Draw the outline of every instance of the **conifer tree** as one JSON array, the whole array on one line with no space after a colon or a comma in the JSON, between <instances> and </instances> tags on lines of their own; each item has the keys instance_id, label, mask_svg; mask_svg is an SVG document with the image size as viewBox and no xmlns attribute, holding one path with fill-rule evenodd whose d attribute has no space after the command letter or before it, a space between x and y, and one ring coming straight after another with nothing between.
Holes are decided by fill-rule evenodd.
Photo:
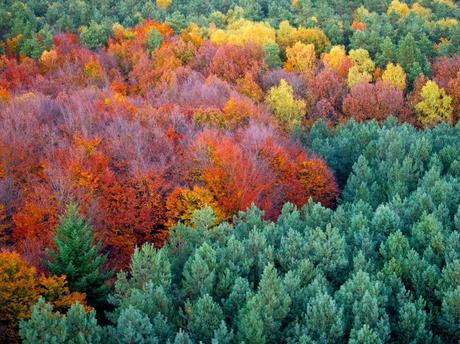
<instances>
[{"instance_id":1,"label":"conifer tree","mask_svg":"<svg viewBox=\"0 0 460 344\"><path fill-rule=\"evenodd\" d=\"M112 272L104 268L104 264L107 256L99 254L100 244L96 242L92 230L84 219L78 215L78 207L74 204L70 204L67 208L65 216L61 217L55 236L55 250L48 252L49 257L45 264L51 273L58 275L66 275L70 290L86 293L89 304L95 307L104 306L110 287L106 281L112 277Z\"/></svg>"}]
</instances>

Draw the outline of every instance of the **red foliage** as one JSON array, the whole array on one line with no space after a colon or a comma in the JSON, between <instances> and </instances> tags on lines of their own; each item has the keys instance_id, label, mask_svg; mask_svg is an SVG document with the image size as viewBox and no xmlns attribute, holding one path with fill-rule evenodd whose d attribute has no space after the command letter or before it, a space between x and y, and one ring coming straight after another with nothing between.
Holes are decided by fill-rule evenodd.
<instances>
[{"instance_id":1,"label":"red foliage","mask_svg":"<svg viewBox=\"0 0 460 344\"><path fill-rule=\"evenodd\" d=\"M25 58L21 61L4 56L0 58L0 217L5 220L0 229L0 242L13 244L29 263L41 269L40 262L46 249L52 245L58 216L69 201L77 202L109 257L110 264L117 269L126 267L134 247L148 241L160 246L168 234L168 230L179 218L189 221L195 208L210 202L220 220L231 220L233 215L254 203L275 219L286 201L301 205L311 199L333 207L338 191L333 177L323 161L310 156L278 130L263 102L266 90L284 79L291 84L298 99L307 97L307 86L299 75L281 70L263 74L265 70L263 49L253 43L243 46L223 45L218 47L190 36L173 37L169 26L150 21L131 29L116 26L106 48L94 52L80 45L76 36L69 34L55 35L53 47L37 61ZM329 71L315 78L311 99L319 116L326 116L327 109L338 110L343 97L343 82ZM145 41L153 27L163 35L162 45L150 54ZM338 114L329 116L334 122Z\"/></svg>"},{"instance_id":2,"label":"red foliage","mask_svg":"<svg viewBox=\"0 0 460 344\"><path fill-rule=\"evenodd\" d=\"M347 115L358 121L362 121L374 119L381 121L392 115L403 120L408 116L409 111L405 105L403 93L401 90L379 80L376 84L372 84L365 82L358 83L351 89L350 93L345 99L343 103L343 112Z\"/></svg>"},{"instance_id":3,"label":"red foliage","mask_svg":"<svg viewBox=\"0 0 460 344\"><path fill-rule=\"evenodd\" d=\"M220 78L231 83L235 83L239 79L243 77L247 73L255 74L261 71L263 64L264 53L261 47L253 45L249 45L242 47L228 44L224 44L218 48L210 65L210 72L216 75Z\"/></svg>"}]
</instances>

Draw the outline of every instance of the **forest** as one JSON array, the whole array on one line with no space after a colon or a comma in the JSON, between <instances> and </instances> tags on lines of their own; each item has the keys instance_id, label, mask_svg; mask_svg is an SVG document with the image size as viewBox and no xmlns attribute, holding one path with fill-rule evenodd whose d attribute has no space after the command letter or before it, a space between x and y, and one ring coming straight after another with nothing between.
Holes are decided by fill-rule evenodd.
<instances>
[{"instance_id":1,"label":"forest","mask_svg":"<svg viewBox=\"0 0 460 344\"><path fill-rule=\"evenodd\" d=\"M4 0L0 2L0 343L99 344L205 344L460 343L460 4L452 0L167 0L145 1L123 0Z\"/></svg>"}]
</instances>

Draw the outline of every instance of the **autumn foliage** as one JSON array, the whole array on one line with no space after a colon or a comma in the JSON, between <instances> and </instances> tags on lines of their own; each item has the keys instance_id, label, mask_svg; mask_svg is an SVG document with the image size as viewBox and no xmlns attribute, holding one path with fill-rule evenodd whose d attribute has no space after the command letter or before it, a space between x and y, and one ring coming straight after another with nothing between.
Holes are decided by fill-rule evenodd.
<instances>
[{"instance_id":1,"label":"autumn foliage","mask_svg":"<svg viewBox=\"0 0 460 344\"><path fill-rule=\"evenodd\" d=\"M104 45L93 51L82 45L77 34L63 33L55 35L50 46L36 58L18 57L15 38L10 40L0 58L0 227L2 245L15 248L27 262L41 271L46 249L52 247L58 216L69 202L78 202L83 216L88 219L112 266L119 269L125 267L134 248L148 241L161 247L173 223L181 221L190 225L193 211L206 205L213 209L218 221L232 220L233 216L253 203L274 220L285 201L300 205L311 199L333 208L339 193L332 173L321 159L302 149L290 136L313 125L320 118L331 127L350 118L360 122L370 120L382 121L392 116L423 128L444 120L455 124L459 117L459 56L434 59L432 80L420 75L412 84L406 58L399 64L393 58L383 64L373 60L374 53L363 48L349 49L341 45L333 45L324 32L316 27L295 27L283 20L278 28L239 18L236 12L223 19L221 28L211 25L207 28L192 23L176 34L167 24L149 20L131 28L114 23ZM357 10L353 30L360 34L369 32L364 24L365 10ZM167 1L158 1L157 7L164 12L172 5ZM405 13L395 3L391 13Z\"/></svg>"},{"instance_id":2,"label":"autumn foliage","mask_svg":"<svg viewBox=\"0 0 460 344\"><path fill-rule=\"evenodd\" d=\"M3 56L0 72L1 107L0 118L0 206L2 242L15 248L29 264L44 272L43 262L48 248L53 248L58 216L69 202L78 202L82 214L90 223L112 267L119 269L126 267L134 248L148 241L160 247L168 236L169 228L178 221L190 223L193 211L207 205L213 209L218 221L231 220L234 215L254 204L264 210L268 218L275 218L286 201L301 205L311 199L333 208L339 192L332 174L323 161L305 151L290 141L288 133L301 125L306 112L306 104L296 85L291 86L292 78L278 79L267 92L261 79L268 70L261 44L275 44L275 33L264 26L241 23L243 31L266 34L264 41L231 43L232 39L216 43L205 41L199 28L191 26L176 36L166 24L148 21L130 29L116 23L104 48L95 53L81 45L77 36L70 34L55 35L52 47L35 60L25 58L19 61L9 56ZM302 74L298 83L305 83L304 78L313 78L319 53L327 42L318 30L303 29L296 33L302 42L292 47L291 75ZM325 95L337 107L339 100L332 95ZM295 51L299 45L309 51L305 57L303 50ZM166 9L166 2L157 5Z\"/></svg>"},{"instance_id":3,"label":"autumn foliage","mask_svg":"<svg viewBox=\"0 0 460 344\"><path fill-rule=\"evenodd\" d=\"M73 303L77 301L81 304L85 306L85 295L77 292L71 293L66 285L65 276L58 276L48 277L42 274L38 274L35 268L29 266L17 253L6 251L0 252L0 332L2 339L12 343L18 342L17 331L18 321L30 317L30 310L40 297L44 298L55 306L59 311L65 311L70 308Z\"/></svg>"}]
</instances>

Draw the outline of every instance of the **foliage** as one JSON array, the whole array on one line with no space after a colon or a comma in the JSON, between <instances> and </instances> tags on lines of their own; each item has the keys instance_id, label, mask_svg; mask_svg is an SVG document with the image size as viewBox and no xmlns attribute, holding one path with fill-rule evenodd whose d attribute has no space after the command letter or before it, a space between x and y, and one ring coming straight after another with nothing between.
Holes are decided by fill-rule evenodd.
<instances>
[{"instance_id":1,"label":"foliage","mask_svg":"<svg viewBox=\"0 0 460 344\"><path fill-rule=\"evenodd\" d=\"M294 99L293 89L285 80L281 80L278 87L271 88L266 98L266 101L273 111L276 119L285 130L291 131L295 129L295 127L299 125L306 109L306 104L301 100Z\"/></svg>"},{"instance_id":2,"label":"foliage","mask_svg":"<svg viewBox=\"0 0 460 344\"><path fill-rule=\"evenodd\" d=\"M2 324L2 338L8 341L17 342L18 338L17 327L20 320L29 318L31 314L30 310L40 296L44 297L47 301L53 303L56 308L64 311L77 301L85 306L85 295L78 293L70 293L66 281L65 276L55 277L47 277L43 275L39 275L34 267L30 267L18 254L14 252L5 251L0 253L0 320Z\"/></svg>"},{"instance_id":3,"label":"foliage","mask_svg":"<svg viewBox=\"0 0 460 344\"><path fill-rule=\"evenodd\" d=\"M430 129L418 131L410 125L397 125L394 119L389 119L380 125L373 121L361 124L352 121L329 129L318 121L304 139L308 146L326 159L339 175L344 175L345 185L340 203L334 211L310 201L300 209L288 202L275 222L264 220L262 211L253 206L237 215L232 223L211 224L214 220L195 222L194 227L181 224L172 229L168 242L159 250L148 244L136 250L132 259L129 273L120 273L115 284L115 294L111 301L115 307L109 318L118 331L128 331L139 336L148 333L159 341L211 341L218 337L228 343L239 342L270 343L285 340L289 342L324 342L339 341L349 338L351 342L374 342L418 340L425 342L452 342L458 340L458 254L459 242L458 233L460 176L458 167L459 129L443 125ZM119 327L129 312L138 325Z\"/></svg>"},{"instance_id":4,"label":"foliage","mask_svg":"<svg viewBox=\"0 0 460 344\"><path fill-rule=\"evenodd\" d=\"M428 81L421 90L421 101L415 105L418 116L417 118L423 125L428 126L444 121L449 122L453 119L451 118L452 112L452 98L446 94L445 90L441 88L433 81Z\"/></svg>"},{"instance_id":5,"label":"foliage","mask_svg":"<svg viewBox=\"0 0 460 344\"><path fill-rule=\"evenodd\" d=\"M106 284L107 280L111 278L112 273L103 267L106 257L99 254L99 245L95 244L93 234L91 229L85 221L78 214L78 208L71 203L67 208L65 216L60 219L60 223L56 230L55 239L56 249L49 252L49 258L45 263L50 272L56 275L66 275L70 290L81 292L87 295L88 303L93 306L97 307L104 305L111 286Z\"/></svg>"}]
</instances>

